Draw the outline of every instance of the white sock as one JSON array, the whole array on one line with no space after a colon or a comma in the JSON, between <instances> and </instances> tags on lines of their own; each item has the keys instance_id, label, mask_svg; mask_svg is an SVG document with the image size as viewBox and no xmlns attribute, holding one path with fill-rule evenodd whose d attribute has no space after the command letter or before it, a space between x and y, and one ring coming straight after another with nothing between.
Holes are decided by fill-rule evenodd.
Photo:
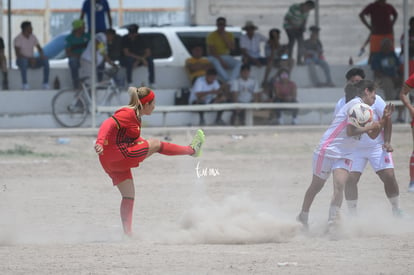
<instances>
[{"instance_id":1,"label":"white sock","mask_svg":"<svg viewBox=\"0 0 414 275\"><path fill-rule=\"evenodd\" d=\"M388 198L391 204L393 209L398 209L400 208L399 203L399 197L397 194L397 196L390 198Z\"/></svg>"},{"instance_id":2,"label":"white sock","mask_svg":"<svg viewBox=\"0 0 414 275\"><path fill-rule=\"evenodd\" d=\"M301 221L306 222L304 223L308 223L309 213L309 212L300 211L302 212L299 214Z\"/></svg>"},{"instance_id":3,"label":"white sock","mask_svg":"<svg viewBox=\"0 0 414 275\"><path fill-rule=\"evenodd\" d=\"M340 208L338 206L334 205L330 205L329 212L328 222L329 221L334 221Z\"/></svg>"},{"instance_id":4,"label":"white sock","mask_svg":"<svg viewBox=\"0 0 414 275\"><path fill-rule=\"evenodd\" d=\"M357 213L357 206L358 200L346 200L348 208L349 213L354 215L355 214Z\"/></svg>"}]
</instances>

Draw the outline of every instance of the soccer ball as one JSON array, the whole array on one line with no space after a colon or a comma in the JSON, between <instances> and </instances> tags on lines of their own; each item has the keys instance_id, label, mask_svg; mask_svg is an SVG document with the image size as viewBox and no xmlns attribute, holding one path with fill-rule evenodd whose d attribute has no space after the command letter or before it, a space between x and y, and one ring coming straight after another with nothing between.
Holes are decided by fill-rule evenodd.
<instances>
[{"instance_id":1,"label":"soccer ball","mask_svg":"<svg viewBox=\"0 0 414 275\"><path fill-rule=\"evenodd\" d=\"M373 111L370 106L364 103L357 103L349 109L348 114L348 122L349 122L353 125L358 128L361 128L367 126L371 124L373 120Z\"/></svg>"}]
</instances>

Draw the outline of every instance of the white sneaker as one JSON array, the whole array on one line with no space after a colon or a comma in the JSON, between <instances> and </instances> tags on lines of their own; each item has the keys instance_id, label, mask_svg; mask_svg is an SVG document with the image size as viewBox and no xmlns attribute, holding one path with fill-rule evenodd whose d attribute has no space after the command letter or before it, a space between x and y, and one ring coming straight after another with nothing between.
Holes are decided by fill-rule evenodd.
<instances>
[{"instance_id":1,"label":"white sneaker","mask_svg":"<svg viewBox=\"0 0 414 275\"><path fill-rule=\"evenodd\" d=\"M43 89L48 90L50 89L50 87L48 83L44 83L42 86Z\"/></svg>"},{"instance_id":2,"label":"white sneaker","mask_svg":"<svg viewBox=\"0 0 414 275\"><path fill-rule=\"evenodd\" d=\"M30 90L30 86L27 84L23 84L22 86L22 90Z\"/></svg>"},{"instance_id":3,"label":"white sneaker","mask_svg":"<svg viewBox=\"0 0 414 275\"><path fill-rule=\"evenodd\" d=\"M297 221L302 224L303 228L306 230L310 229L309 228L308 221L308 216L304 214L303 213L302 211L296 218Z\"/></svg>"}]
</instances>

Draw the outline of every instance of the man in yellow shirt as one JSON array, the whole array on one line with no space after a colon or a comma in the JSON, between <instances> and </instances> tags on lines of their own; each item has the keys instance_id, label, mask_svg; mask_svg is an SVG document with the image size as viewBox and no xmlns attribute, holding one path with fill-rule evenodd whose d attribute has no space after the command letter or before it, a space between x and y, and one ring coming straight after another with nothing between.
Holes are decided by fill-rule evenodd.
<instances>
[{"instance_id":1,"label":"man in yellow shirt","mask_svg":"<svg viewBox=\"0 0 414 275\"><path fill-rule=\"evenodd\" d=\"M211 33L207 37L207 42L208 58L215 68L216 69L221 80L228 83L237 78L240 72L241 65L242 65L241 61L234 58L230 55L230 51L235 48L235 44L234 37L232 33L225 30L226 24L226 20L223 16L216 19L217 30Z\"/></svg>"},{"instance_id":2,"label":"man in yellow shirt","mask_svg":"<svg viewBox=\"0 0 414 275\"><path fill-rule=\"evenodd\" d=\"M195 45L191 50L191 52L192 56L186 59L185 67L188 74L191 85L193 85L196 79L201 76L204 76L209 68L212 68L212 64L210 62L207 58L203 56L203 47L199 45Z\"/></svg>"}]
</instances>

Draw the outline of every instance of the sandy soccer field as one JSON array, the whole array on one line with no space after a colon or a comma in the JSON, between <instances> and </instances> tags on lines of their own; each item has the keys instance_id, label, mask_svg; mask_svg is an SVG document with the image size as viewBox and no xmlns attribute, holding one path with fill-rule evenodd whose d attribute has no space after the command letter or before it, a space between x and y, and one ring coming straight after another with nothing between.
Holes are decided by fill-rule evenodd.
<instances>
[{"instance_id":1,"label":"sandy soccer field","mask_svg":"<svg viewBox=\"0 0 414 275\"><path fill-rule=\"evenodd\" d=\"M92 147L94 139L92 135L65 135L67 144L58 144L55 135L31 135L22 133L17 136L0 135L0 274L328 274L414 274L414 222L412 218L396 219L391 215L391 208L378 178L369 166L360 183L359 217L348 218L345 204L342 211L343 226L335 235L325 235L328 207L332 191L331 178L316 199L310 213L310 231L304 234L295 220L301 205L304 193L310 182L312 152L326 127L311 129L273 127L259 130L206 129L207 140L202 158L153 156L134 171L136 183L136 199L134 217L134 238L123 238L119 215L120 195L101 168ZM414 216L414 194L407 193L408 173L408 159L413 149L409 125L396 125L393 132L394 159L401 192L401 205L407 214ZM157 134L154 130L146 129L143 134L157 136L162 139L166 137L179 144L188 144L195 130Z\"/></svg>"}]
</instances>

